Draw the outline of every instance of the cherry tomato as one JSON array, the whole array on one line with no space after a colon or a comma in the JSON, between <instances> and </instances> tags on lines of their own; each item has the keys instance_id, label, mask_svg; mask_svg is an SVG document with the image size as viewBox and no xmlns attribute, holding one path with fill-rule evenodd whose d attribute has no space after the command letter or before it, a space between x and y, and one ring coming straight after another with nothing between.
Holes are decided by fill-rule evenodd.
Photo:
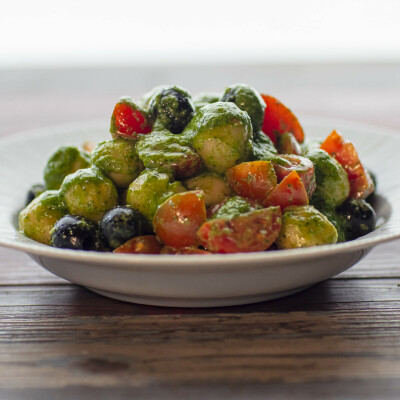
<instances>
[{"instance_id":1,"label":"cherry tomato","mask_svg":"<svg viewBox=\"0 0 400 400\"><path fill-rule=\"evenodd\" d=\"M114 138L119 137L127 139L133 139L137 138L138 134L146 134L152 131L152 125L144 110L134 103L132 99L128 97L122 97L115 106L112 114L110 132Z\"/></svg>"},{"instance_id":2,"label":"cherry tomato","mask_svg":"<svg viewBox=\"0 0 400 400\"><path fill-rule=\"evenodd\" d=\"M219 218L207 221L201 226L197 233L201 245L206 249L213 253L227 253L250 252L263 251L272 245L279 235L281 224L281 211L279 207L270 207L254 211L229 219Z\"/></svg>"},{"instance_id":3,"label":"cherry tomato","mask_svg":"<svg viewBox=\"0 0 400 400\"><path fill-rule=\"evenodd\" d=\"M277 149L280 154L288 154L301 155L302 151L300 145L293 134L290 132L286 132L281 135L278 136L277 141Z\"/></svg>"},{"instance_id":4,"label":"cherry tomato","mask_svg":"<svg viewBox=\"0 0 400 400\"><path fill-rule=\"evenodd\" d=\"M211 252L195 247L174 248L170 246L164 246L161 250L160 254L197 254L204 255L211 254Z\"/></svg>"},{"instance_id":5,"label":"cherry tomato","mask_svg":"<svg viewBox=\"0 0 400 400\"><path fill-rule=\"evenodd\" d=\"M262 204L268 194L277 184L277 178L272 163L269 161L255 161L251 162L245 162L234 166L226 171L227 181L235 193L240 196L255 200Z\"/></svg>"},{"instance_id":6,"label":"cherry tomato","mask_svg":"<svg viewBox=\"0 0 400 400\"><path fill-rule=\"evenodd\" d=\"M197 247L198 241L196 234L199 227L203 224L206 219L206 212L204 196L204 192L199 190L194 190L175 194L160 205L155 214L153 221L154 230L158 238L166 245L177 248L193 246Z\"/></svg>"},{"instance_id":7,"label":"cherry tomato","mask_svg":"<svg viewBox=\"0 0 400 400\"><path fill-rule=\"evenodd\" d=\"M157 240L155 235L146 235L142 236L138 236L131 239L126 242L114 250L114 253L125 253L146 254L159 254L161 250L162 246L158 240Z\"/></svg>"},{"instance_id":8,"label":"cherry tomato","mask_svg":"<svg viewBox=\"0 0 400 400\"><path fill-rule=\"evenodd\" d=\"M309 200L304 185L300 177L296 171L292 171L289 175L287 175L269 195L264 205L273 206L280 206L282 212L288 205L309 205Z\"/></svg>"},{"instance_id":9,"label":"cherry tomato","mask_svg":"<svg viewBox=\"0 0 400 400\"><path fill-rule=\"evenodd\" d=\"M277 176L278 182L282 181L283 179L293 171L296 171L302 180L307 193L308 197L311 197L316 187L316 181L313 163L307 158L295 155L288 155L280 155L276 157L271 161L273 165Z\"/></svg>"},{"instance_id":10,"label":"cherry tomato","mask_svg":"<svg viewBox=\"0 0 400 400\"><path fill-rule=\"evenodd\" d=\"M373 181L368 171L363 167L353 143L347 141L334 129L323 142L320 147L336 159L343 167L347 173L350 185L350 198L355 199L364 199L374 192L375 188Z\"/></svg>"},{"instance_id":11,"label":"cherry tomato","mask_svg":"<svg viewBox=\"0 0 400 400\"><path fill-rule=\"evenodd\" d=\"M262 131L271 138L274 144L277 144L277 136L285 133L286 132L291 132L299 143L304 142L304 132L298 120L292 111L275 98L269 95L261 94L267 106L265 110Z\"/></svg>"}]
</instances>

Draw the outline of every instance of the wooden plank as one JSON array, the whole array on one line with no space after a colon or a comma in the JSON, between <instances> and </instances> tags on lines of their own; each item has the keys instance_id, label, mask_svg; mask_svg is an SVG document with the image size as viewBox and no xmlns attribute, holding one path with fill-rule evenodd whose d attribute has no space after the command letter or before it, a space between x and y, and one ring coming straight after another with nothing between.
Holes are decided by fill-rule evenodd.
<instances>
[{"instance_id":1,"label":"wooden plank","mask_svg":"<svg viewBox=\"0 0 400 400\"><path fill-rule=\"evenodd\" d=\"M374 304L374 307L379 307L379 303L400 301L400 279L334 279L323 282L297 294L280 299L247 306L197 309L171 308L144 306L127 303L103 297L83 288L73 285L48 285L6 286L0 287L0 310L4 310L4 306L17 311L19 307L29 307L33 310L37 307L55 307L62 306L80 309L81 307L86 308L94 312L104 312L109 309L121 316L126 312L130 315L137 313L162 314L180 314L226 312L271 311L277 309L282 311L314 309L322 311L328 307L354 307L358 304ZM83 315L87 315L87 311L83 311Z\"/></svg>"},{"instance_id":2,"label":"wooden plank","mask_svg":"<svg viewBox=\"0 0 400 400\"><path fill-rule=\"evenodd\" d=\"M350 269L337 276L337 278L386 278L384 277L393 278L400 278L400 257L399 252L400 244L400 240L395 240L395 241L379 245L368 254L365 259Z\"/></svg>"},{"instance_id":3,"label":"wooden plank","mask_svg":"<svg viewBox=\"0 0 400 400\"><path fill-rule=\"evenodd\" d=\"M38 284L42 285L53 284L64 284L69 283L64 280L52 274L40 266L27 255L22 252L4 248L0 248L0 285Z\"/></svg>"},{"instance_id":4,"label":"wooden plank","mask_svg":"<svg viewBox=\"0 0 400 400\"><path fill-rule=\"evenodd\" d=\"M400 382L396 379L352 380L348 379L341 382L331 380L323 383L297 383L283 384L278 382L268 383L253 383L247 386L240 383L199 385L195 384L185 385L163 385L155 382L151 387L133 387L122 383L116 387L101 387L79 386L73 385L55 389L43 388L37 389L33 388L25 389L0 389L0 397L9 400L40 400L47 399L68 400L73 399L120 400L133 399L150 400L158 399L169 400L211 400L218 399L241 400L264 400L268 398L280 400L294 399L298 400L323 399L327 400L338 399L367 400L398 400L400 391Z\"/></svg>"},{"instance_id":5,"label":"wooden plank","mask_svg":"<svg viewBox=\"0 0 400 400\"><path fill-rule=\"evenodd\" d=\"M396 280L363 280L332 280L300 294L272 302L251 306L198 310L171 309L133 305L105 299L73 286L53 286L58 295L50 292L47 297L36 287L2 289L0 316L0 387L7 389L60 389L73 387L90 388L124 388L138 389L143 393L157 393L156 387L214 387L217 391L238 386L248 388L258 384L259 396L268 384L295 385L301 392L308 385L320 390L328 382L336 382L340 387L347 382L355 382L383 387L382 381L397 391L400 377L400 290Z\"/></svg>"}]
</instances>

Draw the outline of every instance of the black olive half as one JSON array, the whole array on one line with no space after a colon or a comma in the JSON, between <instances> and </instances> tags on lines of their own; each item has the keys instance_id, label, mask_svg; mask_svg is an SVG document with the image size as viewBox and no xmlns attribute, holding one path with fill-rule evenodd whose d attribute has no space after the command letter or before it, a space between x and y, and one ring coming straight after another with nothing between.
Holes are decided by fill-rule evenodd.
<instances>
[{"instance_id":1,"label":"black olive half","mask_svg":"<svg viewBox=\"0 0 400 400\"><path fill-rule=\"evenodd\" d=\"M346 240L352 240L367 234L375 229L376 219L376 215L374 210L371 205L364 200L356 199L352 200L349 200L342 204L338 210L339 213L345 218L347 226L346 229Z\"/></svg>"},{"instance_id":2,"label":"black olive half","mask_svg":"<svg viewBox=\"0 0 400 400\"><path fill-rule=\"evenodd\" d=\"M115 249L133 237L150 234L153 232L150 224L144 216L137 210L127 206L117 206L107 212L99 222L99 231L101 240L111 249Z\"/></svg>"},{"instance_id":3,"label":"black olive half","mask_svg":"<svg viewBox=\"0 0 400 400\"><path fill-rule=\"evenodd\" d=\"M98 250L97 225L93 222L83 217L74 215L66 215L56 222L51 231L51 239L50 243L53 247L78 250Z\"/></svg>"},{"instance_id":4,"label":"black olive half","mask_svg":"<svg viewBox=\"0 0 400 400\"><path fill-rule=\"evenodd\" d=\"M149 108L152 118L157 124L175 134L180 134L193 117L195 111L195 107L188 93L184 89L177 87L173 87L169 88L164 88L150 101Z\"/></svg>"},{"instance_id":5,"label":"black olive half","mask_svg":"<svg viewBox=\"0 0 400 400\"><path fill-rule=\"evenodd\" d=\"M46 190L46 189L45 185L41 184L35 184L33 185L32 185L27 194L25 205L26 205L30 204L33 200Z\"/></svg>"}]
</instances>

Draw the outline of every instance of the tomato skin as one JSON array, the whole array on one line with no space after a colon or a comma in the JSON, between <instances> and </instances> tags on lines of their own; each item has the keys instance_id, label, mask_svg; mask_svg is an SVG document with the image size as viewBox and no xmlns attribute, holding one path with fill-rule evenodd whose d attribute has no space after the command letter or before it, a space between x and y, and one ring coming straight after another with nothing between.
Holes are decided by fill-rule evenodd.
<instances>
[{"instance_id":1,"label":"tomato skin","mask_svg":"<svg viewBox=\"0 0 400 400\"><path fill-rule=\"evenodd\" d=\"M250 252L264 251L270 247L279 235L281 224L281 211L279 207L270 207L248 213L229 219L219 218L207 221L198 230L197 235L202 246L209 251L213 253L227 253Z\"/></svg>"},{"instance_id":2,"label":"tomato skin","mask_svg":"<svg viewBox=\"0 0 400 400\"><path fill-rule=\"evenodd\" d=\"M277 136L287 132L291 132L299 143L303 143L304 139L304 131L297 118L292 112L292 111L274 97L262 93L261 96L264 100L267 106L265 110L262 131L271 138L274 144L277 144Z\"/></svg>"},{"instance_id":3,"label":"tomato skin","mask_svg":"<svg viewBox=\"0 0 400 400\"><path fill-rule=\"evenodd\" d=\"M195 190L175 194L160 205L155 214L153 221L154 230L159 240L166 245L176 248L188 247L192 246L197 247L198 241L196 234L198 229L206 220L206 210L204 196L204 192L200 190Z\"/></svg>"},{"instance_id":4,"label":"tomato skin","mask_svg":"<svg viewBox=\"0 0 400 400\"><path fill-rule=\"evenodd\" d=\"M278 136L277 141L277 149L280 154L291 154L298 155L300 156L302 152L300 145L293 134L290 132L286 132Z\"/></svg>"},{"instance_id":5,"label":"tomato skin","mask_svg":"<svg viewBox=\"0 0 400 400\"><path fill-rule=\"evenodd\" d=\"M164 246L161 250L160 254L198 254L202 255L213 254L210 252L199 248L193 247L174 248L170 246Z\"/></svg>"},{"instance_id":6,"label":"tomato skin","mask_svg":"<svg viewBox=\"0 0 400 400\"><path fill-rule=\"evenodd\" d=\"M117 248L112 252L116 253L142 254L159 254L161 250L162 246L158 240L157 240L155 235L145 235L141 236L138 236L131 239L126 242Z\"/></svg>"},{"instance_id":7,"label":"tomato skin","mask_svg":"<svg viewBox=\"0 0 400 400\"><path fill-rule=\"evenodd\" d=\"M134 103L132 99L128 97L122 97L115 106L112 114L110 130L113 138L120 137L127 139L136 139L139 134L146 134L151 132L152 126L144 110Z\"/></svg>"},{"instance_id":8,"label":"tomato skin","mask_svg":"<svg viewBox=\"0 0 400 400\"><path fill-rule=\"evenodd\" d=\"M313 163L309 159L305 157L294 155L287 154L283 155L280 155L273 160L272 161L277 177L279 183L288 175L293 171L296 171L302 180L307 193L308 197L311 197L315 190L316 186L316 181Z\"/></svg>"},{"instance_id":9,"label":"tomato skin","mask_svg":"<svg viewBox=\"0 0 400 400\"><path fill-rule=\"evenodd\" d=\"M335 130L334 129L321 145L320 148L326 151L340 163L347 173L350 185L350 198L355 199L364 199L374 192L375 188L373 181L369 173L363 166L353 143L345 140L344 137Z\"/></svg>"},{"instance_id":10,"label":"tomato skin","mask_svg":"<svg viewBox=\"0 0 400 400\"><path fill-rule=\"evenodd\" d=\"M309 205L309 199L305 188L303 182L297 172L293 170L290 174L286 176L270 194L266 200L265 205L268 206L279 206L282 211L288 206L293 205Z\"/></svg>"},{"instance_id":11,"label":"tomato skin","mask_svg":"<svg viewBox=\"0 0 400 400\"><path fill-rule=\"evenodd\" d=\"M229 185L237 195L250 199L255 200L261 204L263 203L268 195L268 193L276 187L277 183L277 178L272 163L269 161L255 161L251 162L245 162L234 166L226 171L226 177Z\"/></svg>"}]
</instances>

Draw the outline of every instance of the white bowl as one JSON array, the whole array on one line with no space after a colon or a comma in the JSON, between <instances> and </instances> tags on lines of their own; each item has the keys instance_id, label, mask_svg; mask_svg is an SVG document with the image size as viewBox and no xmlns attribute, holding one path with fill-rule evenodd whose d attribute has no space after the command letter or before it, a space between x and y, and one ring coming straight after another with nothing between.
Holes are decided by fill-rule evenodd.
<instances>
[{"instance_id":1,"label":"white bowl","mask_svg":"<svg viewBox=\"0 0 400 400\"><path fill-rule=\"evenodd\" d=\"M42 129L0 139L0 245L24 251L46 269L63 278L109 297L137 303L166 306L197 307L236 305L268 300L294 293L346 270L365 256L372 247L380 243L400 237L400 191L396 160L399 156L400 134L384 128L308 117L302 119L307 138L327 136L333 128L341 131L345 137L354 142L364 164L378 175L378 197L375 205L379 220L378 228L372 233L351 242L302 249L221 255L135 255L89 252L57 249L37 243L20 234L17 229L17 215L24 204L26 193L31 184L42 181L42 173L46 160L55 148L64 144L81 145L85 140L92 141L108 138L108 121L93 121Z\"/></svg>"}]
</instances>

